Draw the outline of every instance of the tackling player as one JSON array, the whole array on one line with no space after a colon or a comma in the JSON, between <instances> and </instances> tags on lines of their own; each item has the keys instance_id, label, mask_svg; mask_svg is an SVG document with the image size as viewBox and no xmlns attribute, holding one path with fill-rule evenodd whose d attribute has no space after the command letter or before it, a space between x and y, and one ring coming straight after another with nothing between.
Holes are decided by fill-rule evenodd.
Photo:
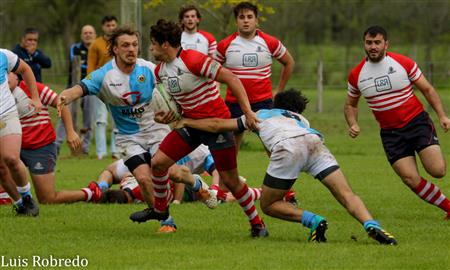
<instances>
[{"instance_id":1,"label":"tackling player","mask_svg":"<svg viewBox=\"0 0 450 270\"><path fill-rule=\"evenodd\" d=\"M379 26L371 26L363 33L364 49L367 55L349 74L348 85L348 93L345 108L345 116L349 129L349 135L355 139L361 131L357 121L358 113L358 104L361 94L365 98L381 128L380 135L387 158L395 172L410 189L423 200L440 208L447 213L446 219L450 219L450 202L436 185L420 176L415 155L416 151L424 168L432 177L441 178L445 176L446 170L446 163L438 141L435 128L432 121L413 91L413 85L419 89L438 116L441 127L447 132L450 127L450 120L445 113L441 101L437 92L424 76L416 63L411 59L402 55L387 51L389 43L386 30Z\"/></svg>"},{"instance_id":2,"label":"tackling player","mask_svg":"<svg viewBox=\"0 0 450 270\"><path fill-rule=\"evenodd\" d=\"M327 228L327 222L325 218L311 212L300 209L282 199L295 182L301 170L315 177L330 190L333 195L347 210L350 214L362 224L368 235L382 244L396 245L397 243L393 236L382 229L379 223L373 219L361 199L353 192L334 157L323 143L323 136L316 130L310 128L309 123L301 114L309 101L296 90L288 90L275 95L274 109L268 110L264 109L257 112L257 116L260 120L258 135L270 155L270 161L263 184L260 204L263 211L268 215L293 222L301 223L310 229L309 241L326 242L325 232ZM212 132L219 132L227 130L245 130L245 115L237 119L205 119L201 120L187 119L181 119L175 127L189 127Z\"/></svg>"}]
</instances>

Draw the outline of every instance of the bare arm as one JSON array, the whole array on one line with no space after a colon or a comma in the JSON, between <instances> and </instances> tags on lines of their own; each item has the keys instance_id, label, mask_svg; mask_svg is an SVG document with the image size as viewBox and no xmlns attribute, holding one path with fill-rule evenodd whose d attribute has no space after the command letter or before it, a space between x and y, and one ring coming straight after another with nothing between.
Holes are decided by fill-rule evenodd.
<instances>
[{"instance_id":1,"label":"bare arm","mask_svg":"<svg viewBox=\"0 0 450 270\"><path fill-rule=\"evenodd\" d=\"M275 95L280 92L284 90L287 83L292 73L294 68L295 62L293 58L290 54L288 50L283 57L277 60L283 65L283 66L281 70L280 78L276 91Z\"/></svg>"},{"instance_id":2,"label":"bare arm","mask_svg":"<svg viewBox=\"0 0 450 270\"><path fill-rule=\"evenodd\" d=\"M216 78L216 80L222 83L226 83L230 89L233 95L237 99L240 106L246 117L246 126L251 130L257 130L258 128L257 124L258 122L256 115L251 109L249 101L243 85L239 78L226 68L221 68Z\"/></svg>"},{"instance_id":3,"label":"bare arm","mask_svg":"<svg viewBox=\"0 0 450 270\"><path fill-rule=\"evenodd\" d=\"M236 119L227 119L213 118L197 119L183 118L175 123L174 128L178 128L189 127L209 132L213 133L217 133L221 132L238 130L238 125Z\"/></svg>"},{"instance_id":4,"label":"bare arm","mask_svg":"<svg viewBox=\"0 0 450 270\"><path fill-rule=\"evenodd\" d=\"M20 61L19 65L15 73L18 74L22 75L22 77L27 86L30 91L31 96L31 100L30 105L34 107L35 109L35 113L39 113L40 112L42 108L42 104L40 100L39 95L36 84L36 81L33 73L31 69L28 64L27 64L22 60L20 58L19 62Z\"/></svg>"},{"instance_id":5,"label":"bare arm","mask_svg":"<svg viewBox=\"0 0 450 270\"><path fill-rule=\"evenodd\" d=\"M443 128L446 133L450 128L450 120L445 113L444 109L443 108L441 100L437 92L434 88L423 75L418 80L414 82L414 84L422 93L428 102L436 113L439 119L441 127Z\"/></svg>"},{"instance_id":6,"label":"bare arm","mask_svg":"<svg viewBox=\"0 0 450 270\"><path fill-rule=\"evenodd\" d=\"M359 97L352 97L348 95L347 94L346 104L345 102L344 111L345 119L346 119L349 129L349 136L353 138L355 138L359 135L360 131L360 129L358 123L358 107Z\"/></svg>"},{"instance_id":7,"label":"bare arm","mask_svg":"<svg viewBox=\"0 0 450 270\"><path fill-rule=\"evenodd\" d=\"M62 114L62 110L64 106L69 104L73 101L83 96L83 90L81 86L80 85L76 85L74 86L63 91L62 91L58 97L57 102L57 106L58 114L61 118Z\"/></svg>"},{"instance_id":8,"label":"bare arm","mask_svg":"<svg viewBox=\"0 0 450 270\"><path fill-rule=\"evenodd\" d=\"M73 152L81 147L81 141L73 126L72 115L71 117L70 109L66 106L65 105L62 109L61 114L62 121L63 121L67 136L67 141L68 143ZM57 99L55 99L51 105L56 108L57 106Z\"/></svg>"}]
</instances>

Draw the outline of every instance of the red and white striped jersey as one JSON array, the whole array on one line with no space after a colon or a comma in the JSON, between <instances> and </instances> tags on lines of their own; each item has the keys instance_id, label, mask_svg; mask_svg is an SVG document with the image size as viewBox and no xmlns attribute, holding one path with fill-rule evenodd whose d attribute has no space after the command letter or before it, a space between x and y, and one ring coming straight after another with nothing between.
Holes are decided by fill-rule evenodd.
<instances>
[{"instance_id":1,"label":"red and white striped jersey","mask_svg":"<svg viewBox=\"0 0 450 270\"><path fill-rule=\"evenodd\" d=\"M212 57L215 53L217 48L217 44L216 40L213 35L208 32L202 30L198 30L198 31L192 34L185 31L182 32L181 41L181 45L184 50L195 50Z\"/></svg>"},{"instance_id":2,"label":"red and white striped jersey","mask_svg":"<svg viewBox=\"0 0 450 270\"><path fill-rule=\"evenodd\" d=\"M40 99L43 106L41 112L38 114L34 114L30 116L20 116L20 120L22 127L22 149L36 149L53 142L56 138L54 129L52 125L48 109L48 106L51 105L58 95L47 86L41 83L37 82L37 87ZM30 91L22 80L18 87L13 92L21 90L29 97L31 97Z\"/></svg>"},{"instance_id":3,"label":"red and white striped jersey","mask_svg":"<svg viewBox=\"0 0 450 270\"><path fill-rule=\"evenodd\" d=\"M255 38L250 40L240 37L237 32L219 42L217 46L217 51L215 59L221 63L227 68L231 70L242 82L247 93L250 103L258 102L267 99L272 98L272 83L270 79L271 75L272 58L280 59L286 54L287 50L283 44L278 39L257 29ZM226 101L236 103L237 99L232 95L231 90L227 88Z\"/></svg>"},{"instance_id":4,"label":"red and white striped jersey","mask_svg":"<svg viewBox=\"0 0 450 270\"><path fill-rule=\"evenodd\" d=\"M422 73L417 64L411 59L402 55L388 52L382 61L374 63L365 58L350 72L348 80L348 96L355 97L364 96L368 104L381 128L385 129L400 128L404 126L416 116L424 110L423 106L416 96L413 91L412 83L421 77Z\"/></svg>"},{"instance_id":5,"label":"red and white striped jersey","mask_svg":"<svg viewBox=\"0 0 450 270\"><path fill-rule=\"evenodd\" d=\"M215 79L221 68L220 64L211 58L199 52L192 50L184 50L180 49L178 55L172 62L168 63L162 62L158 64L155 70L157 81L161 82L169 93L181 107L183 116L190 118L198 119L214 117L221 118L230 118L230 112L221 97Z\"/></svg>"}]
</instances>

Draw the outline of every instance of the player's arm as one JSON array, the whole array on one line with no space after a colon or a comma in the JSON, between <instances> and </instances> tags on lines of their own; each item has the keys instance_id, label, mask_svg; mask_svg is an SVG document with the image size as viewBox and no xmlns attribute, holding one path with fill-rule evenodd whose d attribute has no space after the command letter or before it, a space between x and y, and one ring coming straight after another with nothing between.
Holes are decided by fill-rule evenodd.
<instances>
[{"instance_id":1,"label":"player's arm","mask_svg":"<svg viewBox=\"0 0 450 270\"><path fill-rule=\"evenodd\" d=\"M445 113L441 100L438 93L437 92L434 88L423 75L422 75L419 79L414 82L414 84L422 93L423 94L427 101L432 107L436 113L439 119L441 127L443 128L446 133L450 128L450 120Z\"/></svg>"},{"instance_id":2,"label":"player's arm","mask_svg":"<svg viewBox=\"0 0 450 270\"><path fill-rule=\"evenodd\" d=\"M231 72L231 71L227 69L222 67L219 71L216 78L217 81L227 84L233 95L237 99L240 106L246 118L246 126L251 130L258 130L258 125L257 127L258 120L255 113L251 109L249 101L246 93L244 87L238 77Z\"/></svg>"},{"instance_id":3,"label":"player's arm","mask_svg":"<svg viewBox=\"0 0 450 270\"><path fill-rule=\"evenodd\" d=\"M62 108L61 114L61 118L64 124L64 127L66 131L67 137L67 142L72 151L74 151L80 148L81 146L81 141L78 135L74 129L73 122L70 110L67 105ZM51 106L57 108L57 102L58 98L54 100L53 101L51 105Z\"/></svg>"},{"instance_id":4,"label":"player's arm","mask_svg":"<svg viewBox=\"0 0 450 270\"><path fill-rule=\"evenodd\" d=\"M174 128L179 128L188 127L205 131L213 133L217 133L229 131L234 131L239 129L238 122L243 120L235 119L230 119L212 118L196 119L186 118L182 118L174 124Z\"/></svg>"},{"instance_id":5,"label":"player's arm","mask_svg":"<svg viewBox=\"0 0 450 270\"><path fill-rule=\"evenodd\" d=\"M35 109L35 113L39 113L40 112L42 108L42 104L39 95L36 84L36 80L32 71L28 64L26 64L23 60L19 59L19 65L17 68L14 72L21 75L28 88L30 91L31 96L31 100L30 105L34 107Z\"/></svg>"},{"instance_id":6,"label":"player's arm","mask_svg":"<svg viewBox=\"0 0 450 270\"><path fill-rule=\"evenodd\" d=\"M359 135L360 131L360 129L358 123L358 107L359 97L355 97L348 95L347 96L346 102L344 108L344 113L347 124L349 128L349 133L350 137L355 138Z\"/></svg>"},{"instance_id":7,"label":"player's arm","mask_svg":"<svg viewBox=\"0 0 450 270\"><path fill-rule=\"evenodd\" d=\"M66 89L59 94L57 101L57 106L58 114L61 118L62 114L62 109L73 101L83 96L84 93L83 89L80 85L76 85L72 87L67 89Z\"/></svg>"},{"instance_id":8,"label":"player's arm","mask_svg":"<svg viewBox=\"0 0 450 270\"><path fill-rule=\"evenodd\" d=\"M287 83L294 69L295 62L289 51L286 51L285 55L279 59L278 60L282 65L279 83L276 89L276 94L284 90Z\"/></svg>"}]
</instances>

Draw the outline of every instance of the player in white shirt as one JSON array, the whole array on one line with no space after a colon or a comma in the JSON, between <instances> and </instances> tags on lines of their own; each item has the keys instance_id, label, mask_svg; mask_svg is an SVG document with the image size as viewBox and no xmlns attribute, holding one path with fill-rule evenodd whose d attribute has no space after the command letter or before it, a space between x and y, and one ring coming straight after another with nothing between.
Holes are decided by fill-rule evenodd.
<instances>
[{"instance_id":1,"label":"player in white shirt","mask_svg":"<svg viewBox=\"0 0 450 270\"><path fill-rule=\"evenodd\" d=\"M445 113L444 108L437 92L424 76L417 64L411 59L405 56L387 51L389 45L386 30L379 26L371 26L363 34L365 52L367 56L350 72L348 83L348 93L345 108L345 115L349 129L349 135L355 139L361 131L357 121L359 97L363 95L381 128L380 134L386 155L393 169L406 185L421 199L440 208L447 213L446 219L450 219L450 202L443 193L440 188L420 175L416 161L416 152L424 168L432 177L443 178L446 173L446 164L433 123L420 101L414 93L413 86L417 87L437 114L441 126L446 133L450 128L450 120Z\"/></svg>"},{"instance_id":2,"label":"player in white shirt","mask_svg":"<svg viewBox=\"0 0 450 270\"><path fill-rule=\"evenodd\" d=\"M260 201L261 209L268 215L293 222L301 223L310 229L309 241L326 242L325 232L327 228L327 221L323 217L305 210L298 208L287 202L283 201L286 192L292 187L301 171L305 172L313 176L328 188L335 197L338 202L342 204L353 217L359 221L370 236L382 244L394 245L397 243L393 236L383 230L378 222L374 220L360 198L353 192L334 157L324 144L323 137L317 130L310 128L309 123L301 114L309 101L298 91L288 90L282 92L275 96L274 109L265 109L257 111L257 116L260 121L258 135L270 155L270 160L262 188L262 193ZM245 116L235 119L205 119L201 120L185 119L180 120L175 126L179 128L184 127L190 127L212 132L218 132L226 130L245 130Z\"/></svg>"},{"instance_id":3,"label":"player in white shirt","mask_svg":"<svg viewBox=\"0 0 450 270\"><path fill-rule=\"evenodd\" d=\"M26 169L23 163L20 159L20 152L22 136L22 132L18 114L16 107L14 98L9 88L7 76L10 71L21 75L26 84L29 88L31 93L31 99L30 104L34 109L34 113L40 113L42 106L36 86L36 80L30 67L14 53L5 49L0 49L0 180L3 187L13 199L16 213L19 215L36 216L39 214L39 209L37 204L32 198L30 190L30 184L27 179L27 174ZM16 191L13 183L18 186Z\"/></svg>"},{"instance_id":4,"label":"player in white shirt","mask_svg":"<svg viewBox=\"0 0 450 270\"><path fill-rule=\"evenodd\" d=\"M181 7L178 18L183 30L181 38L181 45L185 51L189 49L198 51L206 55L213 57L216 51L217 45L216 40L212 34L198 28L201 20L201 15L197 7L193 5L190 5Z\"/></svg>"}]
</instances>

